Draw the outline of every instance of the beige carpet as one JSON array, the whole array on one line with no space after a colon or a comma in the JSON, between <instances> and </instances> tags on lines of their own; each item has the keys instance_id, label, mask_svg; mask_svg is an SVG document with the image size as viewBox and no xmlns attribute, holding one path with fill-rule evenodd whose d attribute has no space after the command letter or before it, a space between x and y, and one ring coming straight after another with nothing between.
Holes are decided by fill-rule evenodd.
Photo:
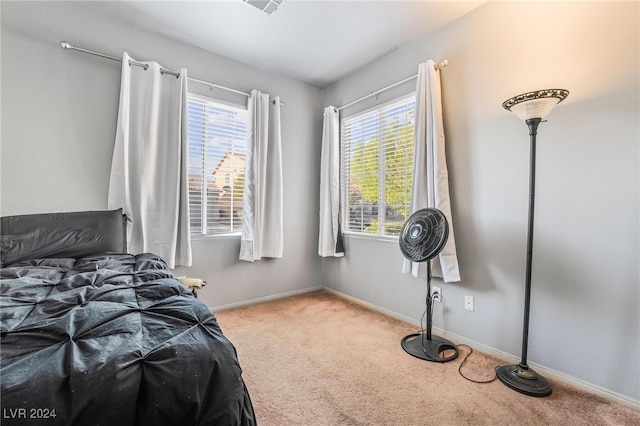
<instances>
[{"instance_id":1,"label":"beige carpet","mask_svg":"<svg viewBox=\"0 0 640 426\"><path fill-rule=\"evenodd\" d=\"M423 361L406 354L400 345L401 337L417 331L415 326L367 309L327 292L316 292L270 302L215 313L224 332L234 342L260 426L315 425L640 425L640 412L588 393L551 381L554 394L545 398L530 397L511 390L497 380L488 384L477 384L464 379L458 372L458 367L469 350L462 347L458 359L442 364ZM486 380L494 376L495 366L505 362L474 351L463 367L463 373L477 380Z\"/></svg>"}]
</instances>

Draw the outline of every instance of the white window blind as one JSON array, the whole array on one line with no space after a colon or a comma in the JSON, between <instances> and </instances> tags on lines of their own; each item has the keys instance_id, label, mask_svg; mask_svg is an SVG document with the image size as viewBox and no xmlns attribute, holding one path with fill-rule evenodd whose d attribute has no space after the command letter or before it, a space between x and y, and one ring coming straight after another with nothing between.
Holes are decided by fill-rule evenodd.
<instances>
[{"instance_id":1,"label":"white window blind","mask_svg":"<svg viewBox=\"0 0 640 426\"><path fill-rule=\"evenodd\" d=\"M200 96L190 95L188 101L189 189L189 201L191 221L190 226L192 236L218 235L241 232L245 166L245 142L247 135L247 125L248 115L247 110L231 106Z\"/></svg>"},{"instance_id":2,"label":"white window blind","mask_svg":"<svg viewBox=\"0 0 640 426\"><path fill-rule=\"evenodd\" d=\"M341 133L342 157L342 184L341 193L344 231L367 234L394 236L399 235L402 226L410 211L412 176L413 172L415 105L415 100L412 96L396 100L366 112L342 120Z\"/></svg>"}]
</instances>

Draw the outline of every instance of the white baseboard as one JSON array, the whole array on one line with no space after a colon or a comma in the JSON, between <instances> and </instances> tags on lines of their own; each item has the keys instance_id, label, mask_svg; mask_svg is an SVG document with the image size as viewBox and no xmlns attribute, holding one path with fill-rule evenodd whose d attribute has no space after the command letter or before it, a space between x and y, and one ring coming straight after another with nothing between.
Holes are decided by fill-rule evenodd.
<instances>
[{"instance_id":1,"label":"white baseboard","mask_svg":"<svg viewBox=\"0 0 640 426\"><path fill-rule=\"evenodd\" d=\"M640 411L640 401L634 400L625 396L593 384L584 381L541 365L529 362L528 364L535 370L545 377L554 379L580 389L603 397L615 402L636 410ZM433 331L457 344L465 344L477 350L506 360L507 364L517 364L521 359L514 355L449 332L445 330L433 327ZM420 327L420 322L413 319L354 297L323 286L324 291L332 293L340 297L407 323Z\"/></svg>"},{"instance_id":2,"label":"white baseboard","mask_svg":"<svg viewBox=\"0 0 640 426\"><path fill-rule=\"evenodd\" d=\"M325 288L321 286L316 286L303 289L282 293L244 301L235 303L212 307L208 307L210 311L214 312L219 312L224 310L262 303L275 300L306 293L323 290Z\"/></svg>"}]
</instances>

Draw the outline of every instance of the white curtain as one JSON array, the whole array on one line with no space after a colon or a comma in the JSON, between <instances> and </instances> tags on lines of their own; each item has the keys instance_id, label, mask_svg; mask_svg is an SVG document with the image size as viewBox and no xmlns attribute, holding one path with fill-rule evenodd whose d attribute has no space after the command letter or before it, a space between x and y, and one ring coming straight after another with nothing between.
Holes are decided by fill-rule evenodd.
<instances>
[{"instance_id":1,"label":"white curtain","mask_svg":"<svg viewBox=\"0 0 640 426\"><path fill-rule=\"evenodd\" d=\"M344 250L341 233L339 215L340 193L340 174L339 129L339 111L333 106L325 107L322 141L320 185L320 217L318 254L323 257L344 257Z\"/></svg>"},{"instance_id":2,"label":"white curtain","mask_svg":"<svg viewBox=\"0 0 640 426\"><path fill-rule=\"evenodd\" d=\"M461 280L458 264L449 193L448 173L445 152L445 140L442 111L440 73L434 61L430 60L420 65L417 80L416 102L414 172L413 179L411 213L423 208L436 208L443 212L448 222L449 228L449 235L447 243L437 258L432 261L432 271L434 276L442 277L445 282L456 282ZM427 277L427 262L418 263L404 259L403 273L411 273L417 277Z\"/></svg>"},{"instance_id":3,"label":"white curtain","mask_svg":"<svg viewBox=\"0 0 640 426\"><path fill-rule=\"evenodd\" d=\"M186 109L187 83L186 69L182 69L178 78L170 74L163 74L161 66L154 62L144 62L145 67L130 65L130 61L138 62L124 52L122 70L119 109L108 196L109 209L123 208L128 218L128 250L133 253L152 252L164 258L170 268L191 265L191 248L190 244L187 171Z\"/></svg>"},{"instance_id":4,"label":"white curtain","mask_svg":"<svg viewBox=\"0 0 640 426\"><path fill-rule=\"evenodd\" d=\"M275 96L270 103L269 94L264 94L257 90L253 90L248 101L249 125L246 149L245 183L244 190L242 235L241 239L240 260L253 262L263 257L280 258L283 254L283 193L280 114L280 98Z\"/></svg>"}]
</instances>

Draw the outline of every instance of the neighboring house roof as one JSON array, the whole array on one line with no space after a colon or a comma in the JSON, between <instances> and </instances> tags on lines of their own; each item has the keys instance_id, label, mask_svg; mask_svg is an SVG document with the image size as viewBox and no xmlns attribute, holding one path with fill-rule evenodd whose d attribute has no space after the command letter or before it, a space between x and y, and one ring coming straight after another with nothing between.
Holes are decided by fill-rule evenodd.
<instances>
[{"instance_id":1,"label":"neighboring house roof","mask_svg":"<svg viewBox=\"0 0 640 426\"><path fill-rule=\"evenodd\" d=\"M225 185L232 185L235 180L240 174L233 173L241 166L243 170L246 157L244 154L239 153L227 152L222 157L214 169L211 174L213 179L207 179L207 191L219 193L222 192ZM202 180L203 176L199 174L190 173L188 178L189 180L189 191L200 191L202 187ZM225 182L225 179L220 177L219 175L225 175L229 174L230 182Z\"/></svg>"},{"instance_id":2,"label":"neighboring house roof","mask_svg":"<svg viewBox=\"0 0 640 426\"><path fill-rule=\"evenodd\" d=\"M216 175L215 174L222 169L225 164L232 160L241 160L244 162L246 157L245 154L230 152L226 152L223 156L218 163L218 165L214 169L212 173L212 174Z\"/></svg>"}]
</instances>

